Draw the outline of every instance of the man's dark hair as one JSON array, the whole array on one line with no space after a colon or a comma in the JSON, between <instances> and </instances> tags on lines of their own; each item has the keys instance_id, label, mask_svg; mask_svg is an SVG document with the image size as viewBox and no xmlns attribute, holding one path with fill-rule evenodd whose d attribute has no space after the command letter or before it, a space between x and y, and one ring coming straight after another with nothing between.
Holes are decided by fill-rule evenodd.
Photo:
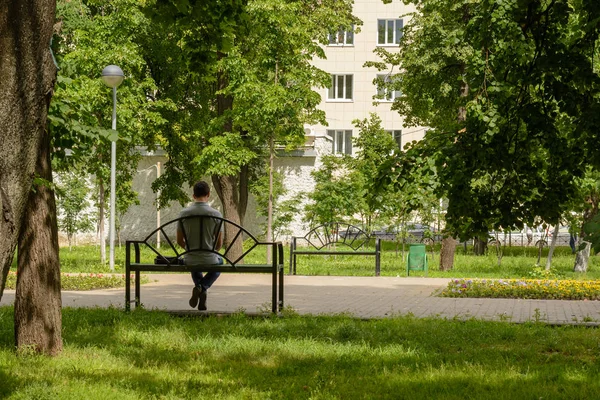
<instances>
[{"instance_id":1,"label":"man's dark hair","mask_svg":"<svg viewBox=\"0 0 600 400\"><path fill-rule=\"evenodd\" d=\"M207 182L203 181L199 181L194 184L193 190L194 196L194 197L198 198L208 196L210 193L210 188Z\"/></svg>"}]
</instances>

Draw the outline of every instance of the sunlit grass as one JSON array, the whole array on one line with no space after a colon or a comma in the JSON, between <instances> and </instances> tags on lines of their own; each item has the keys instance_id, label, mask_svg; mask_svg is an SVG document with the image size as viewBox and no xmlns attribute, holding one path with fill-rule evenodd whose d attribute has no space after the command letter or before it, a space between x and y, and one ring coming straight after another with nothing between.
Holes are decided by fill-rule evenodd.
<instances>
[{"instance_id":1,"label":"sunlit grass","mask_svg":"<svg viewBox=\"0 0 600 400\"><path fill-rule=\"evenodd\" d=\"M114 288L125 287L125 275L121 274L113 274L91 273L87 274L83 273L79 274L80 273L63 273L61 276L61 290L72 290L79 291ZM11 290L16 289L17 283L17 273L14 271L9 271L6 282L5 288ZM146 283L150 281L147 276L141 275L141 283Z\"/></svg>"},{"instance_id":2,"label":"sunlit grass","mask_svg":"<svg viewBox=\"0 0 600 400\"><path fill-rule=\"evenodd\" d=\"M433 251L428 247L428 277L457 278L534 278L540 268L536 266L537 256L537 248L524 248L514 247L505 249L500 266L494 249L490 249L486 255L476 256L472 254L472 249L468 248L466 254L463 246L458 246L455 255L453 268L449 271L440 271L439 266L440 258L438 244ZM375 262L373 256L309 255L298 256L297 257L297 274L304 275L335 275L358 276L373 276L375 272ZM600 258L594 256L590 257L588 273L577 273L573 271L575 258L569 247L560 247L555 250L552 263L552 271L555 277L562 279L581 279L585 280L600 279ZM381 276L406 276L406 257L408 253L408 246L404 256L400 250L396 255L393 243L386 243L381 258ZM545 266L548 249L544 248L540 264ZM409 276L425 276L424 271L411 271Z\"/></svg>"},{"instance_id":3,"label":"sunlit grass","mask_svg":"<svg viewBox=\"0 0 600 400\"><path fill-rule=\"evenodd\" d=\"M138 310L129 314L115 309L63 309L64 352L59 357L49 358L32 355L17 358L13 348L12 307L2 307L0 313L0 397L12 399L129 399L152 398L181 399L193 398L222 399L395 399L403 398L472 399L591 399L600 397L600 332L596 329L577 327L554 327L533 323L521 325L496 322L425 319L406 317L366 321L343 316L296 316L253 318L238 314L229 317L188 318L174 317L162 312Z\"/></svg>"},{"instance_id":4,"label":"sunlit grass","mask_svg":"<svg viewBox=\"0 0 600 400\"><path fill-rule=\"evenodd\" d=\"M463 246L457 246L452 271L439 271L439 244L432 249L428 246L428 276L448 278L484 278L509 279L538 278L540 267L536 267L538 248L528 247L505 247L500 266L493 247L484 256L474 256L470 247L465 250ZM375 276L375 260L373 256L314 255L298 255L297 260L297 275L371 276ZM71 249L60 248L61 272L66 273L110 273L109 265L100 263L100 252L98 246L78 246ZM569 247L558 247L555 251L552 263L552 275L558 279L587 280L600 279L600 258L595 256L590 257L588 273L577 273L573 271L575 257ZM400 245L397 249L395 243L383 242L383 250L381 258L381 276L406 276L406 257L408 253L408 245L403 253ZM124 246L115 249L115 273L124 273L125 251ZM245 258L247 262L266 262L266 252L254 251ZM147 249L142 249L141 258L143 262L152 262L157 255ZM284 270L289 273L289 248L284 248ZM544 248L540 263L542 268L545 266L548 248ZM425 276L424 271L411 271L410 276ZM13 264L13 272L17 265Z\"/></svg>"}]
</instances>

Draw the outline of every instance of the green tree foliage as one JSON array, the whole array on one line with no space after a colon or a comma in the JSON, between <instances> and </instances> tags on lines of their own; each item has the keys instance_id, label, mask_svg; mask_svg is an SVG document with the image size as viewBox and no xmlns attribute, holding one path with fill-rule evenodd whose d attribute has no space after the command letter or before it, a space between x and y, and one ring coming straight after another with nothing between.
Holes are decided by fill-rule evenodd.
<instances>
[{"instance_id":1,"label":"green tree foliage","mask_svg":"<svg viewBox=\"0 0 600 400\"><path fill-rule=\"evenodd\" d=\"M406 227L412 213L419 212L425 221L430 219L432 210L436 207L438 200L434 192L436 184L435 177L435 167L432 161L420 157L416 160L410 160L413 165L418 163L421 167L417 172L409 176L393 174L386 175L386 179L380 179L378 170L383 164L395 169L401 160L408 162L391 135L382 128L380 118L375 114L371 114L368 119L353 121L359 132L359 136L353 139L357 150L355 157L344 155L327 156L323 158L323 165L312 173L316 183L315 190L307 196L311 201L306 208L306 216L309 221L319 224L340 220L350 222L361 222L368 231L391 224L399 228Z\"/></svg>"},{"instance_id":2,"label":"green tree foliage","mask_svg":"<svg viewBox=\"0 0 600 400\"><path fill-rule=\"evenodd\" d=\"M169 99L157 99L154 95L157 89L145 56L151 50L149 46L152 28L136 2L131 0L97 1L76 0L72 1L58 0L57 15L59 30L53 41L53 49L59 68L58 82L50 110L49 118L54 150L53 155L55 166L60 170L76 168L82 172L92 174L96 180L96 187L107 191L99 196L107 199L110 173L110 140L117 140L117 208L121 214L137 201L137 194L133 192L131 183L135 174L140 156L138 149L140 145L154 146L154 135L168 122L163 114L175 107ZM117 94L117 135L111 130L112 104L112 92L100 79L100 71L109 64L120 65L126 77ZM105 204L100 201L99 207L104 208ZM142 47L139 43L145 43L149 47Z\"/></svg>"},{"instance_id":3,"label":"green tree foliage","mask_svg":"<svg viewBox=\"0 0 600 400\"><path fill-rule=\"evenodd\" d=\"M360 173L352 169L352 159L346 155L340 156L330 155L322 157L322 164L319 168L312 171L311 175L315 181L315 188L308 196L309 202L305 207L305 221L312 225L318 225L338 221L353 223L357 222L353 215L359 214L362 208L364 188L364 181Z\"/></svg>"},{"instance_id":4,"label":"green tree foliage","mask_svg":"<svg viewBox=\"0 0 600 400\"><path fill-rule=\"evenodd\" d=\"M491 228L522 228L524 223L532 225L535 215L552 224L567 211L577 191L577 177L582 177L589 163L599 164L600 154L597 149L600 123L600 104L598 100L600 81L594 62L600 27L600 3L591 1L554 0L508 2L499 0L471 1L422 0L416 2L417 11L405 29L399 53L392 54L379 47L376 51L382 58L382 63L370 63L382 69L401 65L402 73L395 82L404 95L396 100L393 107L406 117L407 124L431 126L423 141L414 147L418 155L435 159L440 186L437 191L449 199L446 220L448 231L463 238L484 234Z\"/></svg>"},{"instance_id":5,"label":"green tree foliage","mask_svg":"<svg viewBox=\"0 0 600 400\"><path fill-rule=\"evenodd\" d=\"M324 122L324 114L316 108L321 99L315 89L329 84L330 75L311 66L312 57L325 57L320 44L326 43L329 30L359 22L351 16L351 3L347 1L293 1L271 0L192 2L183 3L165 0L146 2L148 13L164 32L169 32L178 47L168 54L180 62L181 69L167 70L157 78L160 95L176 99L179 106L173 123L163 131L164 145L171 157L165 168L165 173L156 187L161 189L164 200L185 198L179 189L183 183L190 183L202 176L209 175L223 204L225 217L243 222L246 209L249 182L261 172L270 139L290 147L303 142L303 123Z\"/></svg>"},{"instance_id":6,"label":"green tree foliage","mask_svg":"<svg viewBox=\"0 0 600 400\"><path fill-rule=\"evenodd\" d=\"M359 174L362 183L361 194L362 200L359 204L361 207L361 213L368 231L370 231L373 224L380 216L382 212L390 202L390 187L380 188L376 180L378 168L391 154L399 152L398 146L390 134L384 130L381 124L381 120L376 114L372 113L368 119L352 121L359 132L359 136L353 139L353 143L358 149L355 157L350 160L351 167Z\"/></svg>"},{"instance_id":7,"label":"green tree foliage","mask_svg":"<svg viewBox=\"0 0 600 400\"><path fill-rule=\"evenodd\" d=\"M89 212L90 203L89 198L89 183L84 175L78 172L68 172L60 174L56 186L57 206L61 211L58 217L58 225L61 230L66 233L70 248L77 233L83 233L93 231L95 219Z\"/></svg>"},{"instance_id":8,"label":"green tree foliage","mask_svg":"<svg viewBox=\"0 0 600 400\"><path fill-rule=\"evenodd\" d=\"M285 200L280 199L288 192L283 183L284 175L275 171L273 182L273 219L272 223L273 235L273 241L282 235L292 233L289 229L290 224L300 211L298 207L300 199L295 197ZM250 185L250 191L255 197L257 208L257 214L266 219L268 211L269 185L269 175L261 175L258 179L253 181ZM261 228L266 232L266 224L261 224Z\"/></svg>"},{"instance_id":9,"label":"green tree foliage","mask_svg":"<svg viewBox=\"0 0 600 400\"><path fill-rule=\"evenodd\" d=\"M582 178L577 178L577 183L578 191L570 208L570 212L564 213L562 223L569 226L569 233L578 236L585 236L584 225L593 219L597 215L600 208L600 173L591 167L589 167Z\"/></svg>"},{"instance_id":10,"label":"green tree foliage","mask_svg":"<svg viewBox=\"0 0 600 400\"><path fill-rule=\"evenodd\" d=\"M600 173L590 168L582 179L579 180L579 196L574 203L574 212L566 215L566 220L570 225L569 233L579 235L579 238L591 243L591 247L596 255L600 250ZM581 243L579 251L586 250L587 243ZM581 266L587 270L587 263Z\"/></svg>"}]
</instances>

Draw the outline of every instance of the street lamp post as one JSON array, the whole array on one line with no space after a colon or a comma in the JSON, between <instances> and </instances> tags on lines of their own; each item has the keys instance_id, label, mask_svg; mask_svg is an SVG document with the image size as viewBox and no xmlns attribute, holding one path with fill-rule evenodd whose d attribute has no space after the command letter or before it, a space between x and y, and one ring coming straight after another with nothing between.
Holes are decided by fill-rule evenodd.
<instances>
[{"instance_id":1,"label":"street lamp post","mask_svg":"<svg viewBox=\"0 0 600 400\"><path fill-rule=\"evenodd\" d=\"M160 208L158 204L158 200L160 197L161 192L158 189L157 194L157 228L160 228L161 224ZM157 161L156 165L157 171L157 179L160 177L161 171L160 172L161 163ZM160 249L160 244L161 246L160 239L161 233L159 230L157 233L157 248Z\"/></svg>"},{"instance_id":2,"label":"street lamp post","mask_svg":"<svg viewBox=\"0 0 600 400\"><path fill-rule=\"evenodd\" d=\"M110 245L109 260L110 270L114 272L114 262L115 250L114 246L115 236L115 220L116 184L116 135L115 136L111 142L111 170L110 203ZM112 130L116 132L116 96L117 88L122 82L124 78L124 74L120 67L113 65L109 65L102 70L102 79L106 85L113 89L113 101L112 124Z\"/></svg>"}]
</instances>

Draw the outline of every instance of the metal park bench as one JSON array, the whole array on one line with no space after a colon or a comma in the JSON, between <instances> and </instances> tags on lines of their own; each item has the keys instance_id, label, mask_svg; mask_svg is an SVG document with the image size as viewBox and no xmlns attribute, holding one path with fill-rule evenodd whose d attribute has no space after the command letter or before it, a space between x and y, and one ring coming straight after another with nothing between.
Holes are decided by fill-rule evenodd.
<instances>
[{"instance_id":1,"label":"metal park bench","mask_svg":"<svg viewBox=\"0 0 600 400\"><path fill-rule=\"evenodd\" d=\"M126 271L125 306L126 310L130 310L131 302L138 308L141 302L140 271L153 272L188 272L197 271L206 272L217 271L223 273L268 273L272 275L272 313L283 310L284 281L283 276L283 247L281 242L260 242L249 232L239 225L224 218L208 216L192 216L171 220L153 231L144 240L126 240L126 256L125 267ZM219 252L213 243L212 248L202 248L182 249L176 245L176 232L179 221L186 220L186 224L198 223L200 233L207 219L216 220L217 224L215 231L225 230L229 235L228 242L223 251ZM191 253L208 253L217 254L223 258L223 265L183 264L182 256ZM271 251L271 263L245 263L244 259L252 253L260 253L260 258L266 260L267 251ZM167 250L159 250L153 243L153 239L157 234L161 235L162 242L167 245ZM243 254L239 255L233 254L234 245L245 242ZM134 300L131 300L131 275L132 271L134 276L135 292ZM142 261L142 253L143 249L148 250L144 254L144 258L149 253L153 259ZM187 243L189 243L184 229L183 233Z\"/></svg>"},{"instance_id":2,"label":"metal park bench","mask_svg":"<svg viewBox=\"0 0 600 400\"><path fill-rule=\"evenodd\" d=\"M298 255L362 255L375 257L375 275L380 276L380 269L381 251L379 238L373 238L360 228L349 224L338 222L333 222L318 226L310 231L302 237L292 237L290 248L290 274L296 275L296 260ZM375 240L375 246L373 250L366 249L371 240ZM305 246L298 249L298 244Z\"/></svg>"}]
</instances>

